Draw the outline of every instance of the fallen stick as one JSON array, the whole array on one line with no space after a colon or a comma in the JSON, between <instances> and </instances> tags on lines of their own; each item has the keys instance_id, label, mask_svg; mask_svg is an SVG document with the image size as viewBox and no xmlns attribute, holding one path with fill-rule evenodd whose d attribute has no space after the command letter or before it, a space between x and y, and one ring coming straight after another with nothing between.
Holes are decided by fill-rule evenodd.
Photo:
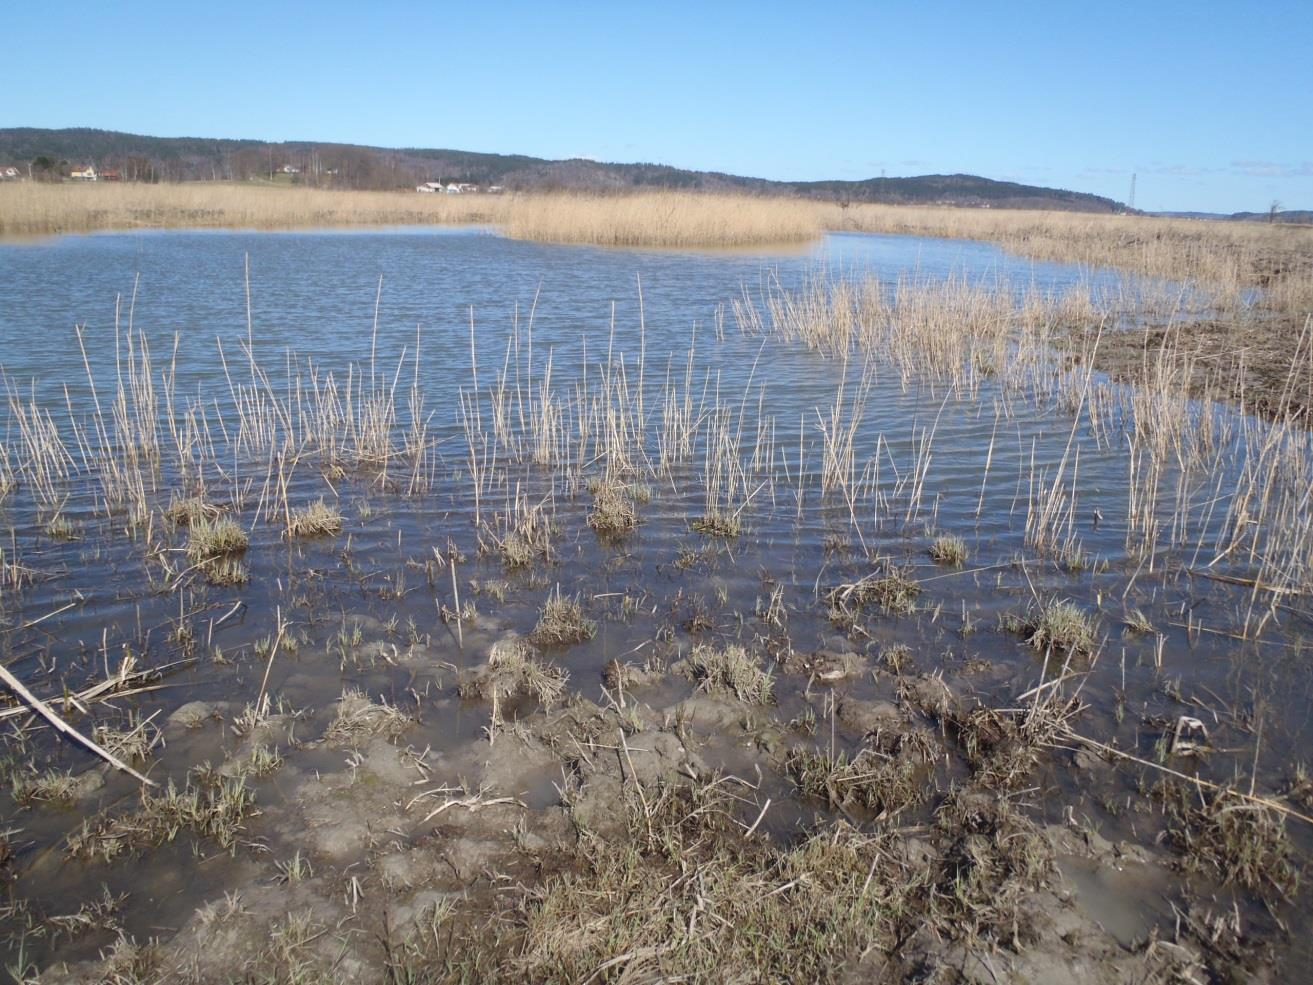
<instances>
[{"instance_id":1,"label":"fallen stick","mask_svg":"<svg viewBox=\"0 0 1313 985\"><path fill-rule=\"evenodd\" d=\"M263 706L268 682L272 665L282 639L284 630L284 625L281 619L281 608L278 607L276 616L277 632L276 637L272 645L266 665L255 707L258 714L263 714Z\"/></svg>"},{"instance_id":2,"label":"fallen stick","mask_svg":"<svg viewBox=\"0 0 1313 985\"><path fill-rule=\"evenodd\" d=\"M128 697L140 694L181 686L181 684L158 684L112 692L110 698ZM0 710L0 721L22 716L30 716L34 714L31 708L23 705L16 705ZM64 700L75 707L84 714L90 714L90 708L82 702L88 700L86 692L71 693ZM108 697L96 697L94 701L109 701Z\"/></svg>"},{"instance_id":3,"label":"fallen stick","mask_svg":"<svg viewBox=\"0 0 1313 985\"><path fill-rule=\"evenodd\" d=\"M4 666L0 664L0 678L21 698L60 732L68 736L88 748L116 768L129 774L144 784L155 787L156 783L138 772L92 740L71 727L44 702L33 694Z\"/></svg>"},{"instance_id":4,"label":"fallen stick","mask_svg":"<svg viewBox=\"0 0 1313 985\"><path fill-rule=\"evenodd\" d=\"M1081 735L1065 727L1061 735L1097 750L1168 774L1214 791L1221 792L1228 791L1251 803L1271 809L1309 824L1313 826L1313 818L1275 800L1246 793L1236 788L1226 787L1199 777L1190 775L1150 761Z\"/></svg>"},{"instance_id":5,"label":"fallen stick","mask_svg":"<svg viewBox=\"0 0 1313 985\"><path fill-rule=\"evenodd\" d=\"M1301 596L1307 594L1296 588L1272 585L1265 583L1253 578L1247 578L1207 572L1202 570L1186 568L1186 573L1192 577L1199 577L1217 582L1243 587L1247 587L1280 595L1288 595Z\"/></svg>"}]
</instances>

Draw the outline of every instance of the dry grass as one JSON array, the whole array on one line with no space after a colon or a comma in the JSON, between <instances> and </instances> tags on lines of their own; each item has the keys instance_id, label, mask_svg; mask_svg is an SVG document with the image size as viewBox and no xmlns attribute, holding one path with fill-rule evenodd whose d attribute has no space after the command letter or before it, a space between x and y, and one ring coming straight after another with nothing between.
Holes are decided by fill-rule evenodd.
<instances>
[{"instance_id":1,"label":"dry grass","mask_svg":"<svg viewBox=\"0 0 1313 985\"><path fill-rule=\"evenodd\" d=\"M1121 268L1149 276L1180 280L1191 279L1232 293L1242 287L1261 286L1282 299L1281 308L1293 305L1307 310L1313 298L1313 228L1281 223L1201 221L1137 216L1018 210L913 206L857 205L845 209L831 208L825 219L826 228L846 230L996 241L1010 251L1033 258Z\"/></svg>"},{"instance_id":2,"label":"dry grass","mask_svg":"<svg viewBox=\"0 0 1313 985\"><path fill-rule=\"evenodd\" d=\"M343 690L337 705L335 717L324 734L325 741L335 744L352 744L376 736L395 738L414 725L415 721L385 700L375 703L364 692L354 689Z\"/></svg>"},{"instance_id":3,"label":"dry grass","mask_svg":"<svg viewBox=\"0 0 1313 985\"><path fill-rule=\"evenodd\" d=\"M673 191L622 194L422 195L411 192L336 191L215 182L172 184L49 184L17 182L0 186L0 237L114 229L212 227L269 229L326 226L421 224L493 224L520 239L622 246L725 247L815 240L826 229L996 241L1010 251L1035 258L1115 267L1150 276L1194 280L1234 299L1243 287L1263 287L1270 307L1284 311L1308 311L1313 304L1313 229L1289 224L1250 222L1208 222L1136 216L1022 210L859 204L848 206L806 200Z\"/></svg>"},{"instance_id":4,"label":"dry grass","mask_svg":"<svg viewBox=\"0 0 1313 985\"><path fill-rule=\"evenodd\" d=\"M230 519L211 520L197 517L190 525L186 551L188 557L193 563L197 563L221 558L225 556L244 552L249 544L248 535L237 523Z\"/></svg>"},{"instance_id":5,"label":"dry grass","mask_svg":"<svg viewBox=\"0 0 1313 985\"><path fill-rule=\"evenodd\" d=\"M721 648L704 645L695 646L688 658L674 667L696 681L700 689L712 694L729 695L747 703L768 704L773 701L773 676L770 671L762 669L758 660L741 645L731 644Z\"/></svg>"},{"instance_id":6,"label":"dry grass","mask_svg":"<svg viewBox=\"0 0 1313 985\"><path fill-rule=\"evenodd\" d=\"M145 184L47 184L24 182L0 186L0 235L20 236L116 229L213 227L268 229L367 225L496 224L513 238L620 246L738 246L815 240L822 232L821 212L815 204L797 200L665 191L618 195L556 194L502 196L422 195L411 192L334 191L225 183Z\"/></svg>"},{"instance_id":7,"label":"dry grass","mask_svg":"<svg viewBox=\"0 0 1313 985\"><path fill-rule=\"evenodd\" d=\"M757 198L745 196L662 191L618 196L573 195L524 196L517 198L509 212L505 230L513 238L568 243L584 243L615 246L728 247L773 243L805 242L818 238L822 232L821 214L814 205L798 200Z\"/></svg>"},{"instance_id":8,"label":"dry grass","mask_svg":"<svg viewBox=\"0 0 1313 985\"><path fill-rule=\"evenodd\" d=\"M537 646L566 645L583 642L593 637L597 630L596 623L585 616L580 600L575 597L564 597L558 591L549 597L540 611L539 619L528 640Z\"/></svg>"},{"instance_id":9,"label":"dry grass","mask_svg":"<svg viewBox=\"0 0 1313 985\"><path fill-rule=\"evenodd\" d=\"M155 185L122 183L52 184L24 182L0 185L0 235L35 235L115 229L208 227L270 229L322 226L489 223L501 221L507 200L494 196L421 195L413 192L336 191L206 182Z\"/></svg>"},{"instance_id":10,"label":"dry grass","mask_svg":"<svg viewBox=\"0 0 1313 985\"><path fill-rule=\"evenodd\" d=\"M416 972L448 960L449 980L766 982L823 981L962 981L960 966L1006 966L1007 954L1040 942L1029 903L1052 876L1051 852L1042 833L1007 800L954 793L916 840L891 831L866 834L845 821L828 824L790 844L752 836L738 799L719 780L705 785L672 785L624 801L619 834L602 837L584 829L572 866L513 896L485 920L448 922L438 947L413 949L396 981L425 980Z\"/></svg>"},{"instance_id":11,"label":"dry grass","mask_svg":"<svg viewBox=\"0 0 1313 985\"><path fill-rule=\"evenodd\" d=\"M561 699L569 675L560 668L542 661L531 643L523 637L509 637L495 643L491 648L486 670L476 673L462 683L459 690L463 697L476 697L496 703L520 695L531 695L548 708Z\"/></svg>"},{"instance_id":12,"label":"dry grass","mask_svg":"<svg viewBox=\"0 0 1313 985\"><path fill-rule=\"evenodd\" d=\"M343 518L341 513L336 507L328 505L324 500L320 499L306 507L292 511L287 522L287 536L292 537L308 537L329 535L339 533L343 525Z\"/></svg>"}]
</instances>

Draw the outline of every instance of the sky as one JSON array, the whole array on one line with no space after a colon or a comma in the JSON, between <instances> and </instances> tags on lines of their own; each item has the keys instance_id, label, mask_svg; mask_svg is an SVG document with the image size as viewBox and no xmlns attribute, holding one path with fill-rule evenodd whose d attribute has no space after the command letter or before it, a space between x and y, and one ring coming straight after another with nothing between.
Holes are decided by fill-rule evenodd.
<instances>
[{"instance_id":1,"label":"sky","mask_svg":"<svg viewBox=\"0 0 1313 985\"><path fill-rule=\"evenodd\" d=\"M1313 207L1313 2L963 3L812 2L448 4L374 3L175 3L8 5L0 17L0 44L5 64L0 126L87 126L155 135L310 140L647 162L789 180L960 172L1095 193L1126 202L1136 175L1135 207L1148 210L1266 211L1275 200L1288 209Z\"/></svg>"}]
</instances>

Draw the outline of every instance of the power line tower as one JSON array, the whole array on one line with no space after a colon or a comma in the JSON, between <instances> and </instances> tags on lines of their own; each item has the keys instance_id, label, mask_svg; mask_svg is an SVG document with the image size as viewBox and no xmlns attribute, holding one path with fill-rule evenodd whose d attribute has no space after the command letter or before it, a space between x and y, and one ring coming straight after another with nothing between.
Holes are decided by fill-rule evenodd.
<instances>
[{"instance_id":1,"label":"power line tower","mask_svg":"<svg viewBox=\"0 0 1313 985\"><path fill-rule=\"evenodd\" d=\"M1127 203L1127 211L1134 211L1135 205L1136 181L1137 176L1134 172L1131 178L1128 198Z\"/></svg>"}]
</instances>

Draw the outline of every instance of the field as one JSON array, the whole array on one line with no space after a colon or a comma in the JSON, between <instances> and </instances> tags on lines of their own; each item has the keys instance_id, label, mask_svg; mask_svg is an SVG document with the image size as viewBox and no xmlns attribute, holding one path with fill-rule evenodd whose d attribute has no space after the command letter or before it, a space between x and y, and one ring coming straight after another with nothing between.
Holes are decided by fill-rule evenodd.
<instances>
[{"instance_id":1,"label":"field","mask_svg":"<svg viewBox=\"0 0 1313 985\"><path fill-rule=\"evenodd\" d=\"M1308 895L1301 878L1313 845L1313 785L1306 766L1313 551L1313 338L1307 229L1138 219L901 209L671 195L600 199L393 195L211 187L30 188L0 188L0 222L8 234L125 227L489 223L532 241L669 247L808 241L827 229L997 240L1013 253L1133 273L1052 291L982 276L763 275L717 306L712 324L687 326L678 290L636 295L604 332L575 331L569 301L549 342L536 294L497 329L470 315L460 366L421 329L388 325L381 280L361 361L264 338L250 279L228 335L150 331L133 295L110 331L73 333L84 373L64 380L7 379L0 461L0 636L11 699L3 715L5 930L11 976L52 981L468 982L473 981L1203 981L1307 972ZM1202 350L1191 327L1208 322L1283 339L1264 376L1224 340ZM1111 378L1099 372L1119 336L1147 341Z\"/></svg>"}]
</instances>

